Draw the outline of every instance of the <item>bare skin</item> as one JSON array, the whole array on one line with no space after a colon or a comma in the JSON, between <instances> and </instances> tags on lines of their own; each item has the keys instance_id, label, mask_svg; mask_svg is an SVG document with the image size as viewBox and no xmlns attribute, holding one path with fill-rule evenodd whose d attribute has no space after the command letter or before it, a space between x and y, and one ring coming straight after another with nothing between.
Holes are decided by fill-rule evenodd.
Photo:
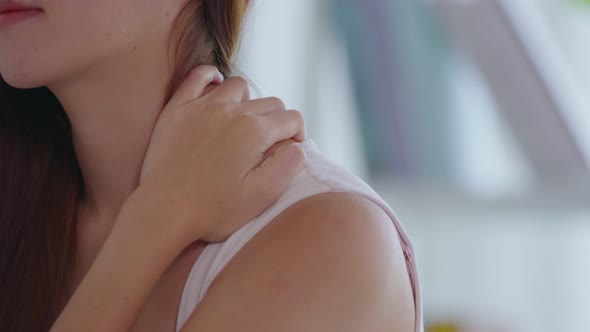
<instances>
[{"instance_id":1,"label":"bare skin","mask_svg":"<svg viewBox=\"0 0 590 332\"><path fill-rule=\"evenodd\" d=\"M222 83L220 73L210 66L202 66L191 72L159 116L139 176L139 186L126 200L98 254L51 331L107 330L112 331L127 331L133 326L152 290L178 255L197 239L216 242L224 239L248 221L263 211L281 195L291 180L302 168L305 157L298 146L291 144L280 146L268 160L263 159L264 154L277 142L293 139L301 141L305 138L302 119L298 112L277 109L277 99L263 99L252 101L248 100L247 87L242 79L231 79ZM213 83L219 85L205 94L205 88Z\"/></svg>"},{"instance_id":2,"label":"bare skin","mask_svg":"<svg viewBox=\"0 0 590 332\"><path fill-rule=\"evenodd\" d=\"M168 57L168 40L172 22L185 0L22 0L28 4L43 8L43 14L0 31L0 72L7 83L20 88L48 86L61 102L73 125L74 143L88 193L80 204L79 229L79 257L72 276L72 288L77 288L54 331L172 331L181 288L191 265L202 249L200 240L220 240L232 231L220 214L202 219L204 208L196 209L190 204L180 204L173 214L157 202L162 185L175 181L153 181L140 190L147 151L163 108L162 101L171 68ZM351 330L392 331L411 331L414 314L409 283L398 239L389 219L374 204L356 197L332 193L310 198L290 208L258 236L233 260L185 327L184 331L294 331L299 327L306 331ZM278 280L299 290L295 295L284 288L281 296L260 280ZM197 198L200 183L177 182L170 194L184 187ZM347 261L334 256L334 248L355 248ZM155 165L151 173L170 174L163 171L181 163ZM251 266L265 267L256 278L238 279L243 273L252 276ZM236 214L241 220L233 219L235 228L253 212L244 210ZM157 159L164 163L175 158L164 153ZM283 253L270 261L265 260L273 253ZM267 106L254 108L267 110L284 108ZM303 278L309 270L318 278ZM362 278L357 271L363 271L372 278ZM295 137L294 133L271 143ZM289 234L310 234L306 238ZM194 216L192 225L185 216ZM232 303L236 306L223 306L219 303ZM250 151L259 158L261 151ZM264 325L270 316L272 324ZM310 301L316 304L309 310ZM209 155L217 155L212 148Z\"/></svg>"},{"instance_id":3,"label":"bare skin","mask_svg":"<svg viewBox=\"0 0 590 332\"><path fill-rule=\"evenodd\" d=\"M262 331L266 330L317 331L333 330L352 331L370 329L376 331L412 331L415 314L405 264L395 229L384 212L364 199L348 194L329 193L308 198L288 209L264 232L255 238L215 281L206 297L183 329L187 331ZM53 328L54 332L85 330L127 331L137 329L167 330L174 327L175 312L170 309L170 302L178 303L181 288L178 275L186 275L188 266L180 263L167 273L171 261L179 261L179 254L193 238L223 238L231 233L226 220L232 220L232 213L223 215L224 231L219 233L218 211L210 211L196 224L175 220L165 223L161 221L185 215L182 211L188 208L185 202L173 201L174 209L162 209L157 203L161 198L152 188L163 190L166 198L183 185L174 182L166 188L169 171L154 175L151 167L147 167L147 178L126 203L97 258ZM161 299L162 303L155 302L161 289L167 290L174 296ZM266 171L271 174L273 159L276 164L281 159L272 158ZM277 169L284 172L288 164L283 163ZM238 208L233 213L241 216L244 209ZM250 196L247 202L251 203L260 198ZM196 195L193 202L206 197ZM166 304L169 310L158 311ZM239 207L241 200L233 200ZM183 176L182 181L192 182ZM218 197L226 197L228 191Z\"/></svg>"},{"instance_id":4,"label":"bare skin","mask_svg":"<svg viewBox=\"0 0 590 332\"><path fill-rule=\"evenodd\" d=\"M403 255L390 221L380 208L359 197L344 193L327 193L308 198L287 209L248 244L228 265L215 281L205 298L182 331L333 331L413 331L415 312ZM191 265L203 248L197 244L178 257L152 290L131 330L149 332L174 331L177 307L184 282Z\"/></svg>"}]
</instances>

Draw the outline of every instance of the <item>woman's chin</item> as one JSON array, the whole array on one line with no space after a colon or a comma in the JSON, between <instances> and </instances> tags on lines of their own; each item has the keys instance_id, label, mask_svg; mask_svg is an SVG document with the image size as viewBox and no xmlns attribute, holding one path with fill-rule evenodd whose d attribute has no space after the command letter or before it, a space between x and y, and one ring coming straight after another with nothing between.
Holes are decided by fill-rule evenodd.
<instances>
[{"instance_id":1,"label":"woman's chin","mask_svg":"<svg viewBox=\"0 0 590 332\"><path fill-rule=\"evenodd\" d=\"M4 81L9 85L15 88L22 89L28 89L40 87L45 85L37 79L35 79L27 75L20 74L8 72L2 72L0 75Z\"/></svg>"}]
</instances>

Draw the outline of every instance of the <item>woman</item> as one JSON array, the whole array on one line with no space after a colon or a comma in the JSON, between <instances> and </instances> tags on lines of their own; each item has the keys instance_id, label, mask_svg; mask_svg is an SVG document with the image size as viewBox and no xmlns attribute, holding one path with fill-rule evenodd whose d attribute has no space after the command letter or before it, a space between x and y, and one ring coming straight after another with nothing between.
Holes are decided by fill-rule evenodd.
<instances>
[{"instance_id":1,"label":"woman","mask_svg":"<svg viewBox=\"0 0 590 332\"><path fill-rule=\"evenodd\" d=\"M377 331L420 331L422 319L418 284L411 246L393 212L371 188L348 172L323 158L312 141L306 139L300 115L275 98L250 100L245 80L231 77L233 57L247 0L19 0L0 2L0 269L0 331Z\"/></svg>"}]
</instances>

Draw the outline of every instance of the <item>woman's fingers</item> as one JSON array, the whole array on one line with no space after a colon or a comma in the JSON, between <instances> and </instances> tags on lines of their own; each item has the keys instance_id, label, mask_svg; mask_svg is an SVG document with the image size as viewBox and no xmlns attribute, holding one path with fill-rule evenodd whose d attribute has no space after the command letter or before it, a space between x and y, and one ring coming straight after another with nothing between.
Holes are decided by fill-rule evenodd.
<instances>
[{"instance_id":1,"label":"woman's fingers","mask_svg":"<svg viewBox=\"0 0 590 332\"><path fill-rule=\"evenodd\" d=\"M211 84L220 84L224 81L223 76L216 67L209 65L203 65L192 69L173 95L168 103L171 106L179 106L201 97L205 91L206 88Z\"/></svg>"},{"instance_id":2,"label":"woman's fingers","mask_svg":"<svg viewBox=\"0 0 590 332\"><path fill-rule=\"evenodd\" d=\"M281 145L261 166L253 169L246 177L245 182L252 188L252 192L263 200L276 199L284 192L293 179L303 168L305 163L306 157L305 153L297 143Z\"/></svg>"},{"instance_id":3,"label":"woman's fingers","mask_svg":"<svg viewBox=\"0 0 590 332\"><path fill-rule=\"evenodd\" d=\"M227 79L220 85L211 91L206 97L211 98L217 100L221 102L234 103L240 103L246 101L250 99L250 93L249 84L247 80L241 77L236 76Z\"/></svg>"},{"instance_id":4,"label":"woman's fingers","mask_svg":"<svg viewBox=\"0 0 590 332\"><path fill-rule=\"evenodd\" d=\"M252 100L245 103L248 112L260 115L263 115L273 111L282 111L286 110L286 106L282 100L276 97L267 97L269 98L264 98Z\"/></svg>"},{"instance_id":5,"label":"woman's fingers","mask_svg":"<svg viewBox=\"0 0 590 332\"><path fill-rule=\"evenodd\" d=\"M263 117L265 119L267 128L265 133L272 144L281 141L289 139L293 139L299 142L305 141L306 137L304 124L304 120L300 112L293 110L287 110L285 111L275 111L264 114Z\"/></svg>"},{"instance_id":6,"label":"woman's fingers","mask_svg":"<svg viewBox=\"0 0 590 332\"><path fill-rule=\"evenodd\" d=\"M275 154L276 151L283 146L293 144L298 142L292 139L288 139L276 143L264 153L261 159L256 166L256 167L260 167L268 158Z\"/></svg>"}]
</instances>

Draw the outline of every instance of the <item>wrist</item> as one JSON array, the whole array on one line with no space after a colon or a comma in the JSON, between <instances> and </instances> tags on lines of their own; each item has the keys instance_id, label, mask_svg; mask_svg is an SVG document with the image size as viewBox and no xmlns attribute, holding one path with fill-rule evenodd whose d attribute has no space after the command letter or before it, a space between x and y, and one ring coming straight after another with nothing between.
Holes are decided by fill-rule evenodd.
<instances>
[{"instance_id":1,"label":"wrist","mask_svg":"<svg viewBox=\"0 0 590 332\"><path fill-rule=\"evenodd\" d=\"M93 263L52 328L52 331L78 331L84 329L91 331L129 330L151 291L168 267L183 249L170 228L166 227L166 218L161 209L156 209L147 195L134 192L123 204L116 219L114 226ZM93 317L101 317L100 321L93 321ZM88 322L94 322L90 327Z\"/></svg>"}]
</instances>

